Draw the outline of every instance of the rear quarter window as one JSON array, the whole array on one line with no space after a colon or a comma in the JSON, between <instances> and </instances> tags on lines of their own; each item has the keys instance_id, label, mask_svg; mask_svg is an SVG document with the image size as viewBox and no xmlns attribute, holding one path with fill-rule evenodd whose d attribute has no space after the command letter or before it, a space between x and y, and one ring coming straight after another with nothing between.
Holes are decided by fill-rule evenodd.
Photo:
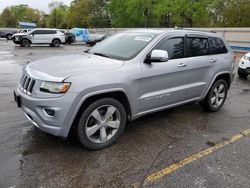
<instances>
[{"instance_id":1,"label":"rear quarter window","mask_svg":"<svg viewBox=\"0 0 250 188\"><path fill-rule=\"evenodd\" d=\"M227 53L228 51L224 43L221 39L217 38L209 38L209 42L211 49L211 54L218 54Z\"/></svg>"}]
</instances>

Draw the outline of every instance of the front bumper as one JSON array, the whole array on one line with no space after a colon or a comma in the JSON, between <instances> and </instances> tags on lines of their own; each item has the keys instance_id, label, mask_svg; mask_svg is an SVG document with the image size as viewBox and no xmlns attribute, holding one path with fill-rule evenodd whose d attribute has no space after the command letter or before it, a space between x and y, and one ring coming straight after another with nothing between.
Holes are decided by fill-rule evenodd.
<instances>
[{"instance_id":1,"label":"front bumper","mask_svg":"<svg viewBox=\"0 0 250 188\"><path fill-rule=\"evenodd\" d=\"M246 75L249 75L250 73L250 68L243 69L243 68L238 67L238 73Z\"/></svg>"},{"instance_id":2,"label":"front bumper","mask_svg":"<svg viewBox=\"0 0 250 188\"><path fill-rule=\"evenodd\" d=\"M73 113L75 109L74 100L75 102L78 93L65 93L62 97L56 98L45 98L47 99L34 98L25 94L19 89L14 91L18 97L20 101L20 106L24 112L28 120L34 125L43 131L50 134L57 136L63 137L67 137L71 126L72 119ZM54 111L54 115L50 116L46 111L48 109Z\"/></svg>"}]
</instances>

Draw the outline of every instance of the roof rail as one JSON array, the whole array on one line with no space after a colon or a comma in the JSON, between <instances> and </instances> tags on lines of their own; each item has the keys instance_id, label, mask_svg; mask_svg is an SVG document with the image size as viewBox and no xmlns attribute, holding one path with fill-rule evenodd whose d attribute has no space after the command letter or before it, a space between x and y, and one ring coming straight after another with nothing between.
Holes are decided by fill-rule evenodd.
<instances>
[{"instance_id":1,"label":"roof rail","mask_svg":"<svg viewBox=\"0 0 250 188\"><path fill-rule=\"evenodd\" d=\"M195 31L203 32L216 33L216 31L211 31L196 29L184 28L180 27L176 27L175 30L182 30Z\"/></svg>"}]
</instances>

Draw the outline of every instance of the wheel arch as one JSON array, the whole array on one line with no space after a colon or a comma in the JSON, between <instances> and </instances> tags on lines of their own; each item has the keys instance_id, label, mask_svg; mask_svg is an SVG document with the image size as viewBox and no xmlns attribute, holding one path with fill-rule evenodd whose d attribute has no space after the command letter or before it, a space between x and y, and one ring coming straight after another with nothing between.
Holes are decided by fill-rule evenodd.
<instances>
[{"instance_id":1,"label":"wheel arch","mask_svg":"<svg viewBox=\"0 0 250 188\"><path fill-rule=\"evenodd\" d=\"M221 72L217 74L216 74L213 79L211 83L205 93L204 98L205 98L211 88L216 81L220 79L223 79L227 82L228 86L228 90L230 87L232 82L231 73L229 72Z\"/></svg>"},{"instance_id":2,"label":"wheel arch","mask_svg":"<svg viewBox=\"0 0 250 188\"><path fill-rule=\"evenodd\" d=\"M60 42L61 43L62 43L61 39L57 38L53 38L55 39L52 39L52 44L54 40L59 40Z\"/></svg>"},{"instance_id":3,"label":"wheel arch","mask_svg":"<svg viewBox=\"0 0 250 188\"><path fill-rule=\"evenodd\" d=\"M32 41L28 38L22 38L20 41L21 44L22 42L22 41L26 39L27 40L31 43L29 44L32 44Z\"/></svg>"},{"instance_id":4,"label":"wheel arch","mask_svg":"<svg viewBox=\"0 0 250 188\"><path fill-rule=\"evenodd\" d=\"M127 115L127 119L129 119L130 120L132 116L132 110L131 105L129 101L129 98L125 92L121 90L113 90L115 91L110 91L99 93L94 93L90 94L86 97L82 98L82 99L77 107L72 119L70 126L69 135L70 133L70 132L74 131L79 120L83 111L92 103L97 100L103 98L113 98L119 101L124 107Z\"/></svg>"}]
</instances>

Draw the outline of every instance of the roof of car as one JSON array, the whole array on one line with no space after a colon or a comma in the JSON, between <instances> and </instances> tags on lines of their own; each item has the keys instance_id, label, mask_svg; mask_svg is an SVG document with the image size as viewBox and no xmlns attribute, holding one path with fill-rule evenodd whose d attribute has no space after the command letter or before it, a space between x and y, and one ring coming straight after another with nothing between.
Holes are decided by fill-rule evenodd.
<instances>
[{"instance_id":1,"label":"roof of car","mask_svg":"<svg viewBox=\"0 0 250 188\"><path fill-rule=\"evenodd\" d=\"M36 28L33 30L57 30L59 29L51 28Z\"/></svg>"},{"instance_id":2,"label":"roof of car","mask_svg":"<svg viewBox=\"0 0 250 188\"><path fill-rule=\"evenodd\" d=\"M166 29L131 29L123 31L125 32L133 32L150 33L160 34L163 33L173 33L171 32L178 33L182 33L193 34L197 34L207 36L218 36L216 32L212 31L203 30L195 29L178 28L168 28Z\"/></svg>"}]
</instances>

